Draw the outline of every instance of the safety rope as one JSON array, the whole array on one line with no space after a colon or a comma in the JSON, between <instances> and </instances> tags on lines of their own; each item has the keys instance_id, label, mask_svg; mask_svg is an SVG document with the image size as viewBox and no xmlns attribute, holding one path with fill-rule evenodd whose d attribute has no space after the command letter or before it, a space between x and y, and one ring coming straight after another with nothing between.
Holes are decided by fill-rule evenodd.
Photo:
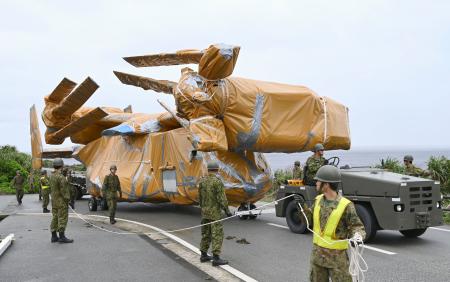
<instances>
[{"instance_id":1,"label":"safety rope","mask_svg":"<svg viewBox=\"0 0 450 282\"><path fill-rule=\"evenodd\" d=\"M342 242L347 241L351 247L348 248L349 256L349 272L352 277L353 282L365 282L365 272L367 272L369 268L366 262L362 256L364 249L364 241L358 241L352 238L349 239L335 240L335 242ZM327 240L310 228L308 217L307 217L301 204L298 202L297 204L304 217L306 221L307 229L315 235L321 238L326 244L331 245L336 244Z\"/></svg>"}]
</instances>

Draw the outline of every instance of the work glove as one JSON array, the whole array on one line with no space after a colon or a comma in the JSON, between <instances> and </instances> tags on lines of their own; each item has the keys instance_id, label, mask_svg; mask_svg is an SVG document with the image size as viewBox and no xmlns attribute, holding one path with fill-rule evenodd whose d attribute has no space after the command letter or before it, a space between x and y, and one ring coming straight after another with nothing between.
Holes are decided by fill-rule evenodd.
<instances>
[{"instance_id":1,"label":"work glove","mask_svg":"<svg viewBox=\"0 0 450 282\"><path fill-rule=\"evenodd\" d=\"M356 243L357 245L361 245L363 242L363 238L361 234L357 232L356 232L351 239L353 240L351 242L353 247L355 247L354 244Z\"/></svg>"}]
</instances>

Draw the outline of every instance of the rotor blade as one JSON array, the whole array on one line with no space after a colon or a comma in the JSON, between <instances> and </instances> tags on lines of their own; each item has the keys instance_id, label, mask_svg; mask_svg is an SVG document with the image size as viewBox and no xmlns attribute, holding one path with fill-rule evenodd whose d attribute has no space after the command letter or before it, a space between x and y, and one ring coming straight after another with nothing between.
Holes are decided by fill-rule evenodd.
<instances>
[{"instance_id":1,"label":"rotor blade","mask_svg":"<svg viewBox=\"0 0 450 282\"><path fill-rule=\"evenodd\" d=\"M145 77L114 71L114 73L119 80L124 84L131 85L143 88L145 91L150 89L157 92L162 92L168 94L173 94L173 91L177 84L177 83L171 81L165 80L157 80Z\"/></svg>"},{"instance_id":2,"label":"rotor blade","mask_svg":"<svg viewBox=\"0 0 450 282\"><path fill-rule=\"evenodd\" d=\"M73 92L63 99L59 105L53 109L53 114L57 116L69 116L73 114L77 110L88 100L99 87L95 82L95 81L88 77L76 88Z\"/></svg>"},{"instance_id":3,"label":"rotor blade","mask_svg":"<svg viewBox=\"0 0 450 282\"><path fill-rule=\"evenodd\" d=\"M100 108L95 108L77 120L72 122L66 126L50 135L46 143L53 144L61 144L65 138L71 135L80 131L88 126L92 125L95 122L107 116L108 114Z\"/></svg>"},{"instance_id":4,"label":"rotor blade","mask_svg":"<svg viewBox=\"0 0 450 282\"><path fill-rule=\"evenodd\" d=\"M157 100L159 104L177 120L179 124L185 128L187 128L189 127L189 123L188 120L178 117L175 112L168 107L165 103L158 99L159 100Z\"/></svg>"},{"instance_id":5,"label":"rotor blade","mask_svg":"<svg viewBox=\"0 0 450 282\"><path fill-rule=\"evenodd\" d=\"M141 67L164 66L176 65L187 64L198 64L203 54L203 52L199 50L181 50L174 53L164 53L149 55L126 57L122 58L132 65L136 67Z\"/></svg>"},{"instance_id":6,"label":"rotor blade","mask_svg":"<svg viewBox=\"0 0 450 282\"><path fill-rule=\"evenodd\" d=\"M63 79L48 97L49 100L55 103L59 103L60 102L75 88L77 84L74 82L66 78L63 78Z\"/></svg>"}]
</instances>

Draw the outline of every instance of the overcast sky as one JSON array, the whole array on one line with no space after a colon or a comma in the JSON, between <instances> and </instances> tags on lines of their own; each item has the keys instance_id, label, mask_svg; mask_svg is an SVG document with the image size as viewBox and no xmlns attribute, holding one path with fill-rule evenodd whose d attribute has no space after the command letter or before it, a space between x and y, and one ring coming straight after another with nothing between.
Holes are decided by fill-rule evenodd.
<instances>
[{"instance_id":1,"label":"overcast sky","mask_svg":"<svg viewBox=\"0 0 450 282\"><path fill-rule=\"evenodd\" d=\"M172 97L121 84L113 74L113 70L136 73L159 79L178 80L180 67L168 67L136 69L122 60L123 56L139 55L193 48L203 49L214 43L222 42L242 46L235 71L235 76L293 84L305 85L321 95L331 97L349 107L353 147L384 147L450 148L450 1L396 1L392 0L354 1L177 1L165 0L158 4L152 1L9 1L1 0L0 6L0 92L2 100L0 114L0 145L13 144L23 151L30 151L28 109L35 103L40 114L43 108L43 97L51 92L64 76L79 83L90 75L101 87L86 104L92 106L114 106L123 108L131 103L135 112L163 112L156 99L161 98L173 105ZM40 131L44 132L43 122Z\"/></svg>"}]
</instances>

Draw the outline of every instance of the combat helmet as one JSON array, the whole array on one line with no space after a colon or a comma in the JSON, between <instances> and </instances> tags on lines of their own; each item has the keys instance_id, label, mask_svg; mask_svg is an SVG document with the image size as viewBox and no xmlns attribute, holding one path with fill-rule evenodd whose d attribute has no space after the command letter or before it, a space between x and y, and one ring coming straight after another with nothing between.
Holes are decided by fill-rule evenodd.
<instances>
[{"instance_id":1,"label":"combat helmet","mask_svg":"<svg viewBox=\"0 0 450 282\"><path fill-rule=\"evenodd\" d=\"M294 164L296 166L300 166L300 161L295 161Z\"/></svg>"},{"instance_id":2,"label":"combat helmet","mask_svg":"<svg viewBox=\"0 0 450 282\"><path fill-rule=\"evenodd\" d=\"M219 166L217 162L215 161L208 161L207 165L207 169L212 171L213 170L218 170L219 168Z\"/></svg>"},{"instance_id":3,"label":"combat helmet","mask_svg":"<svg viewBox=\"0 0 450 282\"><path fill-rule=\"evenodd\" d=\"M341 181L341 174L339 170L339 169L334 166L330 165L324 165L318 170L314 179L318 181L329 183L340 183Z\"/></svg>"},{"instance_id":4,"label":"combat helmet","mask_svg":"<svg viewBox=\"0 0 450 282\"><path fill-rule=\"evenodd\" d=\"M404 161L407 161L412 162L413 160L413 156L411 155L405 155L404 157Z\"/></svg>"},{"instance_id":5,"label":"combat helmet","mask_svg":"<svg viewBox=\"0 0 450 282\"><path fill-rule=\"evenodd\" d=\"M57 158L53 160L53 167L55 168L59 168L64 166L64 163L62 159L61 158Z\"/></svg>"},{"instance_id":6,"label":"combat helmet","mask_svg":"<svg viewBox=\"0 0 450 282\"><path fill-rule=\"evenodd\" d=\"M317 152L318 151L323 150L325 149L323 145L324 144L319 143L315 145L313 151L313 152Z\"/></svg>"},{"instance_id":7,"label":"combat helmet","mask_svg":"<svg viewBox=\"0 0 450 282\"><path fill-rule=\"evenodd\" d=\"M117 170L117 166L113 164L113 165L110 166L110 170L114 170L112 169Z\"/></svg>"}]
</instances>

